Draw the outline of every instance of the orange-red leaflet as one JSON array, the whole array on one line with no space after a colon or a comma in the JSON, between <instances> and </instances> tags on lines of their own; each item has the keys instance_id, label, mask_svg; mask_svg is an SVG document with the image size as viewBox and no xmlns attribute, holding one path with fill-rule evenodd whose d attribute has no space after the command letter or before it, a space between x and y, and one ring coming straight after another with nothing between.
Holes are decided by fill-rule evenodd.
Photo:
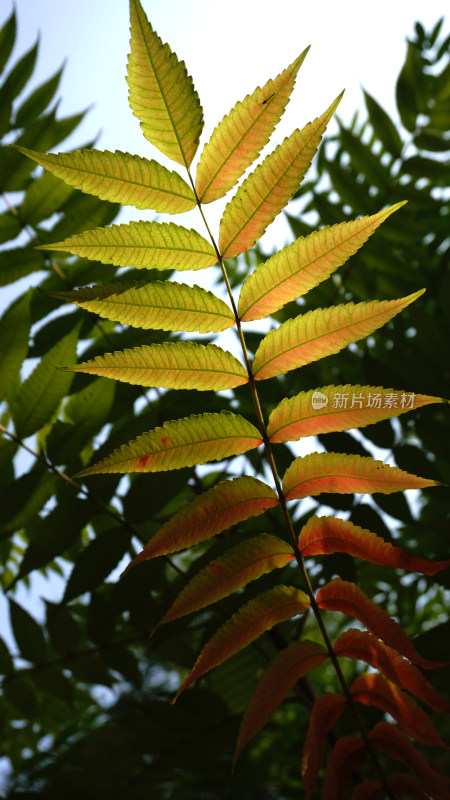
<instances>
[{"instance_id":1,"label":"orange-red leaflet","mask_svg":"<svg viewBox=\"0 0 450 800\"><path fill-rule=\"evenodd\" d=\"M363 661L383 673L388 680L406 689L435 710L442 712L450 712L450 704L442 698L417 668L403 657L396 651L381 641L371 633L351 628L340 635L334 645L336 655Z\"/></svg>"},{"instance_id":2,"label":"orange-red leaflet","mask_svg":"<svg viewBox=\"0 0 450 800\"><path fill-rule=\"evenodd\" d=\"M449 800L448 784L450 779L432 769L414 746L408 736L392 724L380 721L368 734L368 738L377 749L387 753L392 758L408 767L420 780L434 800Z\"/></svg>"},{"instance_id":3,"label":"orange-red leaflet","mask_svg":"<svg viewBox=\"0 0 450 800\"><path fill-rule=\"evenodd\" d=\"M269 332L261 342L255 354L253 365L255 380L261 380L284 374L291 370L313 362L328 355L336 353L351 343L360 340L379 328L423 294L423 289L408 296L390 301L377 301L344 304L323 309L315 309L286 321L278 328Z\"/></svg>"},{"instance_id":4,"label":"orange-red leaflet","mask_svg":"<svg viewBox=\"0 0 450 800\"><path fill-rule=\"evenodd\" d=\"M354 771L361 768L366 758L366 752L364 744L358 736L351 735L340 738L335 745L327 765L321 796L321 800L341 800L348 797L351 783L351 776Z\"/></svg>"},{"instance_id":5,"label":"orange-red leaflet","mask_svg":"<svg viewBox=\"0 0 450 800\"><path fill-rule=\"evenodd\" d=\"M203 649L189 674L183 683L173 701L192 683L202 675L220 664L245 647L276 624L306 611L309 607L309 599L305 593L293 587L283 586L277 586L262 593L247 603L225 623L209 641Z\"/></svg>"},{"instance_id":6,"label":"orange-red leaflet","mask_svg":"<svg viewBox=\"0 0 450 800\"><path fill-rule=\"evenodd\" d=\"M445 744L430 718L415 702L412 698L407 695L396 685L379 674L372 673L360 675L349 688L354 699L366 705L374 705L392 716L409 735L421 742L446 748Z\"/></svg>"},{"instance_id":7,"label":"orange-red leaflet","mask_svg":"<svg viewBox=\"0 0 450 800\"><path fill-rule=\"evenodd\" d=\"M314 516L310 518L299 534L298 545L303 557L339 552L343 552L357 558L381 565L391 566L432 576L450 565L450 560L433 562L422 558L413 556L386 542L379 536L348 521L344 521L333 516L323 517Z\"/></svg>"},{"instance_id":8,"label":"orange-red leaflet","mask_svg":"<svg viewBox=\"0 0 450 800\"><path fill-rule=\"evenodd\" d=\"M301 237L275 254L250 274L243 284L239 299L239 314L242 321L266 318L289 302L295 300L326 279L352 255L356 252L383 221L407 201L403 201L383 210L377 214L352 221L324 227L319 231L314 231L306 237Z\"/></svg>"},{"instance_id":9,"label":"orange-red leaflet","mask_svg":"<svg viewBox=\"0 0 450 800\"><path fill-rule=\"evenodd\" d=\"M262 148L266 145L288 102L299 69L309 49L308 47L296 60L274 79L270 79L262 88L258 87L242 101L238 101L230 112L221 121L214 130L211 138L204 148L197 168L196 185L196 193L202 203L208 203L223 196L234 186L245 171L258 157Z\"/></svg>"},{"instance_id":10,"label":"orange-red leaflet","mask_svg":"<svg viewBox=\"0 0 450 800\"><path fill-rule=\"evenodd\" d=\"M295 556L291 546L279 538L270 534L261 534L239 543L225 554L212 561L188 582L160 622L158 626L203 608L227 596L263 575L288 564Z\"/></svg>"},{"instance_id":11,"label":"orange-red leaflet","mask_svg":"<svg viewBox=\"0 0 450 800\"><path fill-rule=\"evenodd\" d=\"M447 403L446 399L381 387L345 384L347 385L329 385L305 392L301 392L296 396L283 399L270 415L268 423L268 432L271 442L281 442L294 441L307 436L352 429L375 423L433 403Z\"/></svg>"},{"instance_id":12,"label":"orange-red leaflet","mask_svg":"<svg viewBox=\"0 0 450 800\"><path fill-rule=\"evenodd\" d=\"M310 165L327 125L339 103L342 96L341 94L320 117L309 123L301 130L296 130L279 145L244 181L233 198L227 205L220 224L219 241L219 248L224 258L236 256L251 248L261 237L268 226L282 210L293 196Z\"/></svg>"},{"instance_id":13,"label":"orange-red leaflet","mask_svg":"<svg viewBox=\"0 0 450 800\"><path fill-rule=\"evenodd\" d=\"M305 790L304 800L311 800L323 759L327 734L346 708L346 700L341 694L327 692L315 700L311 713L307 734L303 749L302 760L302 778Z\"/></svg>"},{"instance_id":14,"label":"orange-red leaflet","mask_svg":"<svg viewBox=\"0 0 450 800\"><path fill-rule=\"evenodd\" d=\"M300 677L305 675L328 658L328 653L320 644L311 641L305 640L300 642L293 642L273 659L267 669L263 674L246 707L241 723L234 758L235 763L241 751L254 735L260 730L286 697Z\"/></svg>"},{"instance_id":15,"label":"orange-red leaflet","mask_svg":"<svg viewBox=\"0 0 450 800\"><path fill-rule=\"evenodd\" d=\"M261 481L250 476L242 476L218 484L197 497L193 501L173 515L152 537L138 556L131 562L130 566L139 562L162 555L173 553L197 544L253 516L260 515L270 508L278 504L278 497L273 489Z\"/></svg>"},{"instance_id":16,"label":"orange-red leaflet","mask_svg":"<svg viewBox=\"0 0 450 800\"><path fill-rule=\"evenodd\" d=\"M388 785L396 797L406 797L412 800L429 800L429 795L425 793L415 779L404 773L397 773L389 779ZM352 796L352 800L385 800L386 796L386 790L380 781L376 780L367 780L356 786Z\"/></svg>"},{"instance_id":17,"label":"orange-red leaflet","mask_svg":"<svg viewBox=\"0 0 450 800\"><path fill-rule=\"evenodd\" d=\"M134 440L121 446L103 460L80 472L78 476L107 473L150 472L171 470L222 459L232 455L237 455L259 446L262 441L260 432L242 417L227 411L216 413L206 413L164 423L164 425L141 435Z\"/></svg>"},{"instance_id":18,"label":"orange-red leaflet","mask_svg":"<svg viewBox=\"0 0 450 800\"><path fill-rule=\"evenodd\" d=\"M421 656L416 650L412 642L400 625L390 617L359 588L356 584L336 578L321 588L317 593L316 600L320 608L337 611L357 619L365 625L368 629L396 651L407 658L412 662L426 669L437 669L448 664L445 662L432 661Z\"/></svg>"},{"instance_id":19,"label":"orange-red leaflet","mask_svg":"<svg viewBox=\"0 0 450 800\"><path fill-rule=\"evenodd\" d=\"M343 493L389 493L414 488L421 488L438 485L436 481L417 477L397 468L386 465L369 457L336 453L313 453L306 456L296 458L287 469L283 479L283 489L287 500L297 499L326 492Z\"/></svg>"}]
</instances>

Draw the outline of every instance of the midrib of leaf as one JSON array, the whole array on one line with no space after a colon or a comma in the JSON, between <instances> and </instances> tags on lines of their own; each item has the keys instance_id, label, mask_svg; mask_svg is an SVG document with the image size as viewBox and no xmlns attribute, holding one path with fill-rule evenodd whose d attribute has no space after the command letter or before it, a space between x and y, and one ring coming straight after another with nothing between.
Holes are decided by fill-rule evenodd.
<instances>
[{"instance_id":1,"label":"midrib of leaf","mask_svg":"<svg viewBox=\"0 0 450 800\"><path fill-rule=\"evenodd\" d=\"M327 328L326 333L316 336L311 337L302 341L300 345L297 344L282 352L288 352L296 347L306 345L319 339L327 337L362 323L369 322L372 320L376 319L386 313L386 309L383 311L379 311L356 321L351 321L336 328L331 329ZM280 353L275 353L274 355L264 360L264 366L265 366L280 357ZM426 290L424 289L414 294L418 296ZM387 301L379 301L380 304ZM338 306L330 307L331 308L338 308ZM315 312L307 312L311 314ZM326 310L324 309L316 309L319 310ZM353 305L356 307L357 303Z\"/></svg>"},{"instance_id":2,"label":"midrib of leaf","mask_svg":"<svg viewBox=\"0 0 450 800\"><path fill-rule=\"evenodd\" d=\"M179 150L186 168L189 173L188 165L186 161L184 150L170 110L166 100L165 94L162 90L161 84L154 66L154 63L147 45L146 37L141 22L139 13L137 15L142 39L145 43L145 47L150 64L151 63L153 71L158 87L160 96L163 102L172 125L172 129L175 135L178 144Z\"/></svg>"},{"instance_id":3,"label":"midrib of leaf","mask_svg":"<svg viewBox=\"0 0 450 800\"><path fill-rule=\"evenodd\" d=\"M242 232L248 223L248 219L247 218L236 232L235 234L227 243L226 249L228 250L235 240ZM260 198L260 202L254 207L253 217L266 200L269 195L271 195L274 187L266 190L266 193ZM276 186L278 185L292 165L292 161L291 160L279 175ZM302 150L307 147L313 135L317 134L317 130L313 129L310 135L303 145ZM297 129L299 133L301 129Z\"/></svg>"}]
</instances>

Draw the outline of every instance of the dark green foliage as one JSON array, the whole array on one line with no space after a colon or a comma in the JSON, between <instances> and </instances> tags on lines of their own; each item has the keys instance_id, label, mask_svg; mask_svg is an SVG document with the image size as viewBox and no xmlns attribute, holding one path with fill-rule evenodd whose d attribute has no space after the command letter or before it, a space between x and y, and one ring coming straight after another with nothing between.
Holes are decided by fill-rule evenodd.
<instances>
[{"instance_id":1,"label":"dark green foliage","mask_svg":"<svg viewBox=\"0 0 450 800\"><path fill-rule=\"evenodd\" d=\"M311 624L308 618L286 622L209 675L173 707L167 703L204 642L238 603L229 597L187 622L183 619L158 630L151 642L147 637L193 570L188 554L156 565L147 561L119 580L117 567L125 554L130 558L161 524L198 494L226 477L261 470L259 455L209 468L133 477L101 476L89 490L65 478L82 468L95 447L97 460L123 442L180 414L201 413L206 402L192 393L160 392L51 370L53 364L72 363L75 341L84 358L139 343L139 335L68 306L41 292L26 292L13 301L0 320L1 426L28 441L36 456L19 454L17 440L0 438L2 589L8 593L13 638L0 639L0 672L5 676L0 708L1 739L12 770L6 797L80 798L188 798L194 800L296 798L301 796L298 764L308 719L308 686L284 704L243 755L232 779L230 769L240 713L262 668L279 649ZM315 210L320 225L355 218L406 198L410 201L341 270L341 282L321 284L303 299L300 311L341 302L397 297L425 286L428 292L417 303L389 324L385 335L281 378L285 395L329 383L378 384L450 398L449 343L450 279L447 242L449 205L439 188L448 178L449 93L445 43L438 26L429 34L418 24L397 84L398 109L404 129L398 129L370 93L364 92L367 115L323 142L317 165L323 181L305 183L301 188L302 211ZM15 208L0 213L0 285L12 284L24 276L42 272L41 288L51 292L115 279L116 268L34 250L35 239L44 244L114 220L118 207L69 188L5 144L0 147L0 191L21 193ZM317 561L313 571L316 588L337 574L364 587L365 592L383 602L408 631L425 630L415 641L422 655L436 659L449 659L447 610L443 590L450 588L448 570L435 578L413 576L406 586L401 573L336 555ZM375 495L369 505L361 496L321 495L313 505L347 511L352 521L421 556L445 559L448 555L448 488L423 491L411 509L403 495ZM35 65L36 47L11 67L9 57L15 34L14 13L0 32L0 66L5 74L0 90L0 134L39 152L55 148L77 127L84 114L60 120L51 104L59 83L60 71L29 95L25 88ZM362 442L346 432L320 437L326 449L363 454L373 445L383 448L405 470L449 483L448 449L450 421L446 408L431 406L397 419L364 428ZM46 606L45 620L31 615L15 598L18 588L33 584L37 571L51 582L62 575L65 587ZM280 510L274 510L218 537L207 557L220 554L225 541L269 530L284 537ZM217 408L237 411L253 422L247 393L238 388L232 400L222 396ZM269 381L261 385L261 397L267 412L279 401L278 383ZM229 264L232 285L241 281L254 255L250 253ZM429 678L448 700L448 673L440 669ZM41 358L39 370L20 382L20 367L30 358ZM295 237L312 230L304 217L288 217ZM425 751L431 766L446 773L448 756ZM276 456L283 471L293 457L287 445L276 445ZM334 677L325 668L317 673L323 691L334 688ZM246 599L272 584L269 576L245 590ZM300 505L295 526L298 531L312 511ZM248 334L249 349L256 350L260 335ZM281 321L292 315L288 306L275 316ZM217 399L211 392L207 410L216 411ZM31 403L42 385L45 402ZM145 335L145 342L161 341L158 332ZM46 223L56 211L60 218L50 229ZM29 413L24 417L22 400L26 395ZM444 737L450 726L438 720ZM106 425L109 440L102 450Z\"/></svg>"}]
</instances>

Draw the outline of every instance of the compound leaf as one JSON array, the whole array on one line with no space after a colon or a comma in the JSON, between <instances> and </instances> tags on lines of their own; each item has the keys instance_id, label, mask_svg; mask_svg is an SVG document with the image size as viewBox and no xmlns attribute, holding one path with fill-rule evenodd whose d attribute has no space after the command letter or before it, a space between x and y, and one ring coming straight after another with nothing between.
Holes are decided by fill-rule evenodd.
<instances>
[{"instance_id":1,"label":"compound leaf","mask_svg":"<svg viewBox=\"0 0 450 800\"><path fill-rule=\"evenodd\" d=\"M175 214L188 211L195 207L196 203L195 195L187 183L175 172L169 170L155 161L120 151L78 150L69 153L47 154L37 153L22 147L16 146L18 150L71 186L84 192L112 202L134 206L139 209L152 209L158 212Z\"/></svg>"},{"instance_id":2,"label":"compound leaf","mask_svg":"<svg viewBox=\"0 0 450 800\"><path fill-rule=\"evenodd\" d=\"M333 517L322 517L312 516L301 530L298 541L298 545L303 557L322 554L329 554L337 552L344 552L354 557L381 565L389 566L433 576L450 565L450 560L444 561L431 561L410 555L399 548L385 541L379 536L350 522Z\"/></svg>"},{"instance_id":3,"label":"compound leaf","mask_svg":"<svg viewBox=\"0 0 450 800\"><path fill-rule=\"evenodd\" d=\"M203 541L253 516L259 515L278 504L278 498L273 489L261 481L249 476L242 476L218 484L197 497L190 503L179 511L154 534L140 554L132 561L129 566L154 557L179 551Z\"/></svg>"},{"instance_id":4,"label":"compound leaf","mask_svg":"<svg viewBox=\"0 0 450 800\"><path fill-rule=\"evenodd\" d=\"M77 365L63 368L64 370L87 373L145 387L160 387L170 389L195 389L199 391L212 390L219 391L245 384L248 380L247 370L232 354L213 344L202 345L191 342L165 342L161 344L146 345L103 355Z\"/></svg>"},{"instance_id":5,"label":"compound leaf","mask_svg":"<svg viewBox=\"0 0 450 800\"><path fill-rule=\"evenodd\" d=\"M241 416L227 411L216 413L205 413L167 422L162 426L141 435L136 439L118 448L106 458L79 473L79 476L107 473L156 472L182 468L241 454L260 445L262 441L259 431Z\"/></svg>"},{"instance_id":6,"label":"compound leaf","mask_svg":"<svg viewBox=\"0 0 450 800\"><path fill-rule=\"evenodd\" d=\"M306 611L309 607L309 599L305 593L293 587L278 586L264 592L251 600L246 604L227 621L208 642L201 652L191 671L180 688L173 702L187 687L201 676L234 655L276 624Z\"/></svg>"},{"instance_id":7,"label":"compound leaf","mask_svg":"<svg viewBox=\"0 0 450 800\"><path fill-rule=\"evenodd\" d=\"M43 245L38 248L48 251L63 251L105 263L123 267L132 266L139 268L158 269L199 270L216 264L217 257L213 248L202 236L192 229L189 230L173 223L164 223L140 221L94 229L67 238L57 243Z\"/></svg>"},{"instance_id":8,"label":"compound leaf","mask_svg":"<svg viewBox=\"0 0 450 800\"><path fill-rule=\"evenodd\" d=\"M416 650L410 639L397 622L389 617L377 604L370 600L367 596L356 584L336 578L320 589L317 594L316 600L320 608L335 610L359 620L371 632L392 648L415 664L427 669L437 669L446 666L446 662L432 661L422 657Z\"/></svg>"},{"instance_id":9,"label":"compound leaf","mask_svg":"<svg viewBox=\"0 0 450 800\"><path fill-rule=\"evenodd\" d=\"M243 284L239 300L239 313L241 320L247 321L265 318L285 305L303 295L327 278L360 248L383 221L406 203L400 202L372 216L367 216L357 220L324 227L319 231L315 231L305 237L301 237L275 254L264 263L259 265Z\"/></svg>"},{"instance_id":10,"label":"compound leaf","mask_svg":"<svg viewBox=\"0 0 450 800\"><path fill-rule=\"evenodd\" d=\"M128 70L129 102L133 113L140 121L144 136L163 153L176 162L188 168L196 152L203 125L203 114L197 93L183 61L179 61L168 45L163 43L150 24L139 0L131 0L130 5L131 31L131 53L128 60Z\"/></svg>"},{"instance_id":11,"label":"compound leaf","mask_svg":"<svg viewBox=\"0 0 450 800\"><path fill-rule=\"evenodd\" d=\"M325 129L341 98L340 95L321 117L306 125L302 131L296 130L280 145L248 176L226 208L220 224L219 247L224 258L236 256L252 247L292 197L306 172L319 145Z\"/></svg>"},{"instance_id":12,"label":"compound leaf","mask_svg":"<svg viewBox=\"0 0 450 800\"><path fill-rule=\"evenodd\" d=\"M283 488L287 500L297 499L323 492L346 493L389 493L414 488L421 488L438 485L437 481L421 478L368 457L335 453L313 453L295 459L287 470L283 479Z\"/></svg>"},{"instance_id":13,"label":"compound leaf","mask_svg":"<svg viewBox=\"0 0 450 800\"><path fill-rule=\"evenodd\" d=\"M274 569L283 567L295 557L291 546L277 537L269 534L261 534L257 536L239 543L225 554L212 561L189 581L160 622L161 625L205 607L227 596Z\"/></svg>"},{"instance_id":14,"label":"compound leaf","mask_svg":"<svg viewBox=\"0 0 450 800\"><path fill-rule=\"evenodd\" d=\"M263 88L257 87L251 95L247 95L242 102L238 102L216 127L209 142L205 145L197 168L196 191L201 203L208 203L223 196L234 186L245 171L259 155L262 148L267 144L274 129L285 109L294 86L298 71L305 58L309 48L307 48L296 60L273 80L267 81Z\"/></svg>"},{"instance_id":15,"label":"compound leaf","mask_svg":"<svg viewBox=\"0 0 450 800\"><path fill-rule=\"evenodd\" d=\"M170 281L156 281L149 283L142 282L126 283L110 283L71 291L51 293L53 296L75 303L80 307L98 314L102 317L137 328L207 333L221 331L231 327L235 324L233 312L226 303L212 293L196 285L192 287Z\"/></svg>"},{"instance_id":16,"label":"compound leaf","mask_svg":"<svg viewBox=\"0 0 450 800\"><path fill-rule=\"evenodd\" d=\"M268 423L268 432L271 442L280 442L295 441L303 437L358 428L404 413L414 408L418 408L434 403L448 403L445 399L386 388L345 384L347 385L331 385L300 393L290 398L284 398L270 415Z\"/></svg>"},{"instance_id":17,"label":"compound leaf","mask_svg":"<svg viewBox=\"0 0 450 800\"><path fill-rule=\"evenodd\" d=\"M244 713L241 723L234 758L235 763L241 751L250 740L265 724L289 693L297 681L328 658L327 651L319 644L312 641L305 640L300 642L294 641L286 648L276 655L263 675L252 695Z\"/></svg>"},{"instance_id":18,"label":"compound leaf","mask_svg":"<svg viewBox=\"0 0 450 800\"><path fill-rule=\"evenodd\" d=\"M260 380L280 375L329 355L338 352L349 344L365 337L384 324L423 294L424 290L419 291L398 300L351 303L312 310L293 319L288 320L277 329L269 332L262 341L255 354L253 365L255 379Z\"/></svg>"}]
</instances>

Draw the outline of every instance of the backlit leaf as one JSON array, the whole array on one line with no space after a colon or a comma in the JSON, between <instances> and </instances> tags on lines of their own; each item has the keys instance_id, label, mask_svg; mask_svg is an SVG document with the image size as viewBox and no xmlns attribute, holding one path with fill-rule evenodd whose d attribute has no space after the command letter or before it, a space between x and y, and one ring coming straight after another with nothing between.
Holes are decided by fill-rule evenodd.
<instances>
[{"instance_id":1,"label":"backlit leaf","mask_svg":"<svg viewBox=\"0 0 450 800\"><path fill-rule=\"evenodd\" d=\"M134 206L139 209L153 209L158 212L175 214L185 212L195 207L196 203L195 195L187 183L175 172L169 170L155 161L120 151L78 150L69 153L47 154L37 153L18 146L18 150L71 186L84 192L112 202Z\"/></svg>"},{"instance_id":2,"label":"backlit leaf","mask_svg":"<svg viewBox=\"0 0 450 800\"><path fill-rule=\"evenodd\" d=\"M388 493L414 488L421 488L439 485L436 481L421 478L368 457L335 453L314 453L295 459L287 470L283 479L283 489L287 500L297 499L326 492L343 493Z\"/></svg>"},{"instance_id":3,"label":"backlit leaf","mask_svg":"<svg viewBox=\"0 0 450 800\"><path fill-rule=\"evenodd\" d=\"M306 56L309 47L288 67L273 80L267 81L263 88L257 87L251 95L247 95L242 102L238 102L216 127L209 142L205 145L197 168L196 191L201 203L208 203L225 195L237 182L246 169L253 163L269 140L274 129L283 114L293 88L298 71Z\"/></svg>"},{"instance_id":4,"label":"backlit leaf","mask_svg":"<svg viewBox=\"0 0 450 800\"><path fill-rule=\"evenodd\" d=\"M333 517L322 517L312 516L301 531L298 541L299 548L304 558L314 555L344 552L354 557L377 564L395 567L432 576L450 565L450 560L433 562L426 559L409 555L400 548L387 543L379 536L350 522Z\"/></svg>"},{"instance_id":5,"label":"backlit leaf","mask_svg":"<svg viewBox=\"0 0 450 800\"><path fill-rule=\"evenodd\" d=\"M160 625L194 612L227 596L263 575L288 564L295 556L289 544L275 536L268 534L261 534L257 536L239 543L225 554L212 561L189 581L158 625Z\"/></svg>"},{"instance_id":6,"label":"backlit leaf","mask_svg":"<svg viewBox=\"0 0 450 800\"><path fill-rule=\"evenodd\" d=\"M28 351L28 343L31 323L30 312L31 289L27 293L9 307L0 319L0 396L2 400L12 393L20 379L20 369Z\"/></svg>"},{"instance_id":7,"label":"backlit leaf","mask_svg":"<svg viewBox=\"0 0 450 800\"><path fill-rule=\"evenodd\" d=\"M429 717L418 705L395 684L387 680L380 674L373 673L360 675L349 688L354 699L366 705L374 705L392 716L400 725L408 735L423 743L442 747L446 747L439 733Z\"/></svg>"},{"instance_id":8,"label":"backlit leaf","mask_svg":"<svg viewBox=\"0 0 450 800\"><path fill-rule=\"evenodd\" d=\"M431 661L421 656L416 650L412 642L400 625L392 619L355 584L336 578L321 588L317 593L316 600L320 608L338 611L359 620L371 632L399 653L407 658L412 662L426 669L437 669L446 666L445 662Z\"/></svg>"},{"instance_id":9,"label":"backlit leaf","mask_svg":"<svg viewBox=\"0 0 450 800\"><path fill-rule=\"evenodd\" d=\"M378 749L389 754L390 757L406 765L419 779L423 785L427 787L428 793L436 800L448 800L448 778L432 769L411 742L408 736L392 724L380 721L368 734L369 740Z\"/></svg>"},{"instance_id":10,"label":"backlit leaf","mask_svg":"<svg viewBox=\"0 0 450 800\"><path fill-rule=\"evenodd\" d=\"M141 435L136 439L118 448L106 458L79 473L79 476L108 473L153 472L177 469L241 454L260 445L262 441L259 431L242 417L227 411L216 413L206 413L167 422L162 426Z\"/></svg>"},{"instance_id":11,"label":"backlit leaf","mask_svg":"<svg viewBox=\"0 0 450 800\"><path fill-rule=\"evenodd\" d=\"M211 292L197 286L190 286L170 281L155 281L150 283L139 282L131 283L109 283L67 292L52 293L51 295L74 303L105 318L141 329L155 329L206 333L222 331L235 325L233 313L227 304Z\"/></svg>"},{"instance_id":12,"label":"backlit leaf","mask_svg":"<svg viewBox=\"0 0 450 800\"><path fill-rule=\"evenodd\" d=\"M445 399L380 387L345 384L325 386L299 394L290 398L284 398L269 416L268 431L271 442L280 442L295 441L303 437L326 433L359 428L433 403L447 403Z\"/></svg>"},{"instance_id":13,"label":"backlit leaf","mask_svg":"<svg viewBox=\"0 0 450 800\"><path fill-rule=\"evenodd\" d=\"M423 294L425 290L421 290L399 300L362 302L357 304L351 303L312 310L293 319L288 320L277 329L270 331L262 341L255 354L253 369L256 380L260 380L280 375L329 355L338 352L352 342L364 338L384 324Z\"/></svg>"},{"instance_id":14,"label":"backlit leaf","mask_svg":"<svg viewBox=\"0 0 450 800\"><path fill-rule=\"evenodd\" d=\"M396 798L407 797L411 800L429 800L429 795L424 792L416 781L407 774L397 774L390 778L388 784ZM357 786L352 795L352 800L385 800L386 796L386 791L382 783L377 780L365 780Z\"/></svg>"},{"instance_id":15,"label":"backlit leaf","mask_svg":"<svg viewBox=\"0 0 450 800\"><path fill-rule=\"evenodd\" d=\"M450 709L450 704L443 699L415 666L406 660L390 647L368 632L355 629L350 629L341 634L334 644L334 648L336 655L363 661L383 673L388 680L406 689L435 710L448 713Z\"/></svg>"},{"instance_id":16,"label":"backlit leaf","mask_svg":"<svg viewBox=\"0 0 450 800\"><path fill-rule=\"evenodd\" d=\"M274 658L260 680L249 701L241 722L234 758L235 763L241 751L250 740L260 730L283 701L300 678L316 667L329 657L326 651L320 644L307 640L299 642L294 641Z\"/></svg>"},{"instance_id":17,"label":"backlit leaf","mask_svg":"<svg viewBox=\"0 0 450 800\"><path fill-rule=\"evenodd\" d=\"M341 694L327 692L316 698L310 716L308 730L303 749L302 760L302 778L305 790L305 800L311 800L323 759L327 735L329 731L342 714L346 706L346 700Z\"/></svg>"},{"instance_id":18,"label":"backlit leaf","mask_svg":"<svg viewBox=\"0 0 450 800\"><path fill-rule=\"evenodd\" d=\"M180 688L174 700L192 683L202 675L229 658L278 623L305 612L309 607L309 599L305 593L293 587L278 586L264 592L251 600L246 604L227 621L208 642L201 652L192 669Z\"/></svg>"},{"instance_id":19,"label":"backlit leaf","mask_svg":"<svg viewBox=\"0 0 450 800\"><path fill-rule=\"evenodd\" d=\"M233 257L251 248L293 196L306 172L319 145L324 131L340 100L340 95L321 117L306 125L302 131L296 130L263 161L244 181L226 208L220 224L219 247L224 258Z\"/></svg>"},{"instance_id":20,"label":"backlit leaf","mask_svg":"<svg viewBox=\"0 0 450 800\"><path fill-rule=\"evenodd\" d=\"M202 345L191 342L166 342L161 344L146 345L103 355L77 365L63 368L69 371L86 373L114 379L126 383L147 387L160 387L170 389L195 389L200 391L209 390L221 391L245 384L248 380L247 370L232 354L213 344Z\"/></svg>"},{"instance_id":21,"label":"backlit leaf","mask_svg":"<svg viewBox=\"0 0 450 800\"><path fill-rule=\"evenodd\" d=\"M211 537L253 516L257 516L279 503L278 498L273 489L261 481L249 476L242 476L218 484L200 495L178 512L156 532L138 556L133 560L132 564L158 556L172 553L190 547Z\"/></svg>"},{"instance_id":22,"label":"backlit leaf","mask_svg":"<svg viewBox=\"0 0 450 800\"><path fill-rule=\"evenodd\" d=\"M372 216L367 216L357 220L325 227L305 237L301 237L275 254L264 263L259 265L243 284L239 300L239 313L241 320L245 321L265 318L285 305L303 295L326 279L365 243L370 236L385 219L404 204L402 201Z\"/></svg>"},{"instance_id":23,"label":"backlit leaf","mask_svg":"<svg viewBox=\"0 0 450 800\"><path fill-rule=\"evenodd\" d=\"M339 739L335 745L328 761L321 796L321 800L341 800L348 797L351 784L351 775L363 765L366 756L365 747L361 739L353 734Z\"/></svg>"},{"instance_id":24,"label":"backlit leaf","mask_svg":"<svg viewBox=\"0 0 450 800\"><path fill-rule=\"evenodd\" d=\"M171 223L148 222L140 221L94 229L69 237L58 243L44 245L39 248L48 251L63 251L116 266L133 266L138 268L159 269L197 270L211 266L217 262L216 253L210 244L197 232Z\"/></svg>"},{"instance_id":25,"label":"backlit leaf","mask_svg":"<svg viewBox=\"0 0 450 800\"><path fill-rule=\"evenodd\" d=\"M128 60L128 70L129 102L134 115L140 120L144 136L162 152L177 163L189 167L196 152L203 125L203 115L198 96L183 61L179 61L168 45L163 43L150 24L139 0L131 0L130 5L131 31L131 53Z\"/></svg>"}]
</instances>

